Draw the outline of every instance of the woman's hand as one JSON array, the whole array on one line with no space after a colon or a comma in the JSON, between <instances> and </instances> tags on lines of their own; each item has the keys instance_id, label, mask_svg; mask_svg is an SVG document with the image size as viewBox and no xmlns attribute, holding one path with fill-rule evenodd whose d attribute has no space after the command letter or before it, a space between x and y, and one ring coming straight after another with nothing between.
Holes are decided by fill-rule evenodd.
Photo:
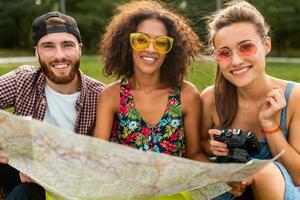
<instances>
[{"instance_id":1,"label":"woman's hand","mask_svg":"<svg viewBox=\"0 0 300 200\"><path fill-rule=\"evenodd\" d=\"M220 135L221 133L221 131L217 129L210 129L208 132L211 138L209 142L210 144L210 149L215 156L227 156L228 154L228 149L226 144L218 141L214 140L214 135Z\"/></svg>"},{"instance_id":2,"label":"woman's hand","mask_svg":"<svg viewBox=\"0 0 300 200\"><path fill-rule=\"evenodd\" d=\"M260 112L258 116L259 119L262 127L263 128L267 130L269 129L273 129L277 124L275 120L275 118L276 114L282 110L286 105L286 103L284 95L283 90L279 88L275 88L268 92L263 104Z\"/></svg>"},{"instance_id":3,"label":"woman's hand","mask_svg":"<svg viewBox=\"0 0 300 200\"><path fill-rule=\"evenodd\" d=\"M253 178L250 178L246 179L240 182L231 182L227 184L232 188L229 192L235 196L238 197L242 195L246 190L249 185L253 184L254 180Z\"/></svg>"}]
</instances>

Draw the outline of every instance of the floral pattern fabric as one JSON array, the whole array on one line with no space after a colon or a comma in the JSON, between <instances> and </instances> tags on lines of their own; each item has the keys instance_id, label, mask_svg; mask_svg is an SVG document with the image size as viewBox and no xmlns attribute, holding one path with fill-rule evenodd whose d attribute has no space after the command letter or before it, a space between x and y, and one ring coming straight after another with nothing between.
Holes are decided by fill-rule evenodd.
<instances>
[{"instance_id":1,"label":"floral pattern fabric","mask_svg":"<svg viewBox=\"0 0 300 200\"><path fill-rule=\"evenodd\" d=\"M136 109L134 100L128 80L122 79L120 85L120 103L119 110L114 119L113 127L111 137L111 141L122 144L145 151L151 150L152 151L181 157L185 156L185 146L183 126L183 119L182 108L180 98L180 88L170 88L170 91L165 111L162 118L160 120L155 126L152 126L143 120L141 116Z\"/></svg>"}]
</instances>

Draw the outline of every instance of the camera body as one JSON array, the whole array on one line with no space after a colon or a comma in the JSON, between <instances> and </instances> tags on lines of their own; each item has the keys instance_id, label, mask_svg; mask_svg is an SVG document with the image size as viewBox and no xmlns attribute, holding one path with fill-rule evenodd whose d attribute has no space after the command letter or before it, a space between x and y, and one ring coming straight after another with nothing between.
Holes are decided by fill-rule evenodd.
<instances>
[{"instance_id":1,"label":"camera body","mask_svg":"<svg viewBox=\"0 0 300 200\"><path fill-rule=\"evenodd\" d=\"M244 132L240 129L235 129L231 130L223 129L220 135L214 135L214 139L217 141L227 144L227 148L229 149L229 153L227 157L219 157L219 161L224 162L246 162L250 160L250 156L255 156L253 155L259 154L261 149L256 137L256 135L253 131Z\"/></svg>"}]
</instances>

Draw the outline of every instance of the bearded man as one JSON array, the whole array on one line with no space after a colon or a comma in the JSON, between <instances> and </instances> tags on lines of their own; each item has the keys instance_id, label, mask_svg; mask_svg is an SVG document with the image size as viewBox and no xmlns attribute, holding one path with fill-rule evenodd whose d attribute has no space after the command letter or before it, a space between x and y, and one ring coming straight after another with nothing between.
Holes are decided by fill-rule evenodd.
<instances>
[{"instance_id":1,"label":"bearded man","mask_svg":"<svg viewBox=\"0 0 300 200\"><path fill-rule=\"evenodd\" d=\"M96 107L99 95L104 87L103 84L83 74L79 69L82 50L82 42L80 33L76 21L70 16L57 12L50 12L36 18L32 24L32 37L34 45L34 52L40 63L40 67L37 67L25 65L0 77L0 109L13 108L14 114L25 116L30 116L36 119L41 120L72 132L92 136L94 132L96 113ZM45 190L28 177L8 165L8 158L2 157L0 151L0 181L0 185L8 190L8 195L7 199L45 199Z\"/></svg>"}]
</instances>

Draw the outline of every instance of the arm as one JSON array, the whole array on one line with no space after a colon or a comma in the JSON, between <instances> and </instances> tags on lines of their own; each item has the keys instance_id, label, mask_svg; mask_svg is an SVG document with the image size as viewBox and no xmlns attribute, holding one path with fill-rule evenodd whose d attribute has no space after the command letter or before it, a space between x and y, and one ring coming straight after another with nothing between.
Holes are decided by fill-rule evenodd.
<instances>
[{"instance_id":1,"label":"arm","mask_svg":"<svg viewBox=\"0 0 300 200\"><path fill-rule=\"evenodd\" d=\"M96 123L94 136L105 140L109 140L110 138L112 128L113 124L113 120L115 115L118 111L119 104L120 100L120 87L118 82L112 84L107 86L101 93L99 97L96 114Z\"/></svg>"},{"instance_id":2,"label":"arm","mask_svg":"<svg viewBox=\"0 0 300 200\"><path fill-rule=\"evenodd\" d=\"M214 105L214 99L213 90L213 86L210 86L203 91L201 92L200 97L202 102L201 115L201 136L200 134L201 140L201 145L204 150L205 150L206 154L210 156L214 156L211 150L210 149L210 145L209 143L210 137L208 133L209 129L213 126L213 120L211 116L212 109L212 105Z\"/></svg>"},{"instance_id":3,"label":"arm","mask_svg":"<svg viewBox=\"0 0 300 200\"><path fill-rule=\"evenodd\" d=\"M191 159L207 162L211 162L210 161L204 152L202 151L200 143L200 136L199 129L200 131L201 109L201 101L197 88L193 85L191 83L185 82L183 85L181 92L181 98L184 120L184 129L186 141L186 149L187 157Z\"/></svg>"},{"instance_id":4,"label":"arm","mask_svg":"<svg viewBox=\"0 0 300 200\"><path fill-rule=\"evenodd\" d=\"M293 180L296 185L300 185L300 131L300 109L297 105L300 100L300 88L297 84L293 89L291 93L287 110L288 110L288 115L287 122L289 134L288 141L285 139L281 130L273 133L274 134L266 134L265 136L267 140L270 149L273 155L278 154L281 150L285 149L284 155L280 158L280 162L286 167ZM265 102L259 114L259 118L262 130L273 130L279 125L279 120L275 120L279 118L282 109L286 104L284 96L282 89L275 88L269 92L266 97Z\"/></svg>"},{"instance_id":5,"label":"arm","mask_svg":"<svg viewBox=\"0 0 300 200\"><path fill-rule=\"evenodd\" d=\"M223 143L211 139L211 137L216 134L220 134L220 130L215 129L211 129L214 125L218 125L219 121L216 109L214 95L214 90L213 85L205 89L200 95L202 102L202 107L201 112L202 110L201 131L201 142L202 148L204 148L206 152L209 156L227 156L228 152L227 145ZM229 192L235 196L241 196L245 191L248 185L252 185L254 179L250 178L244 180L240 182L232 182L226 183L232 188Z\"/></svg>"},{"instance_id":6,"label":"arm","mask_svg":"<svg viewBox=\"0 0 300 200\"><path fill-rule=\"evenodd\" d=\"M291 110L295 110L291 120L288 128L289 130L289 136L288 141L291 147L292 148L290 152L286 152L288 157L288 159L286 159L287 164L284 163L288 170L292 178L297 186L300 186L300 130L300 109L299 105L300 97L300 88L295 89L297 94L296 94L294 98L290 100L292 106ZM285 158L284 156L283 159Z\"/></svg>"},{"instance_id":7,"label":"arm","mask_svg":"<svg viewBox=\"0 0 300 200\"><path fill-rule=\"evenodd\" d=\"M214 90L213 86L209 86L211 87L206 88L200 95L202 103L201 116L202 120L201 121L201 144L207 155L212 156L226 156L228 152L227 146L226 144L210 139L216 134L220 134L220 131L216 129L211 129L214 125L219 124L219 120L217 114L215 103L214 94Z\"/></svg>"},{"instance_id":8,"label":"arm","mask_svg":"<svg viewBox=\"0 0 300 200\"><path fill-rule=\"evenodd\" d=\"M17 76L16 71L13 71L4 75L0 76L0 109L6 109L14 106L16 96L17 86Z\"/></svg>"}]
</instances>

